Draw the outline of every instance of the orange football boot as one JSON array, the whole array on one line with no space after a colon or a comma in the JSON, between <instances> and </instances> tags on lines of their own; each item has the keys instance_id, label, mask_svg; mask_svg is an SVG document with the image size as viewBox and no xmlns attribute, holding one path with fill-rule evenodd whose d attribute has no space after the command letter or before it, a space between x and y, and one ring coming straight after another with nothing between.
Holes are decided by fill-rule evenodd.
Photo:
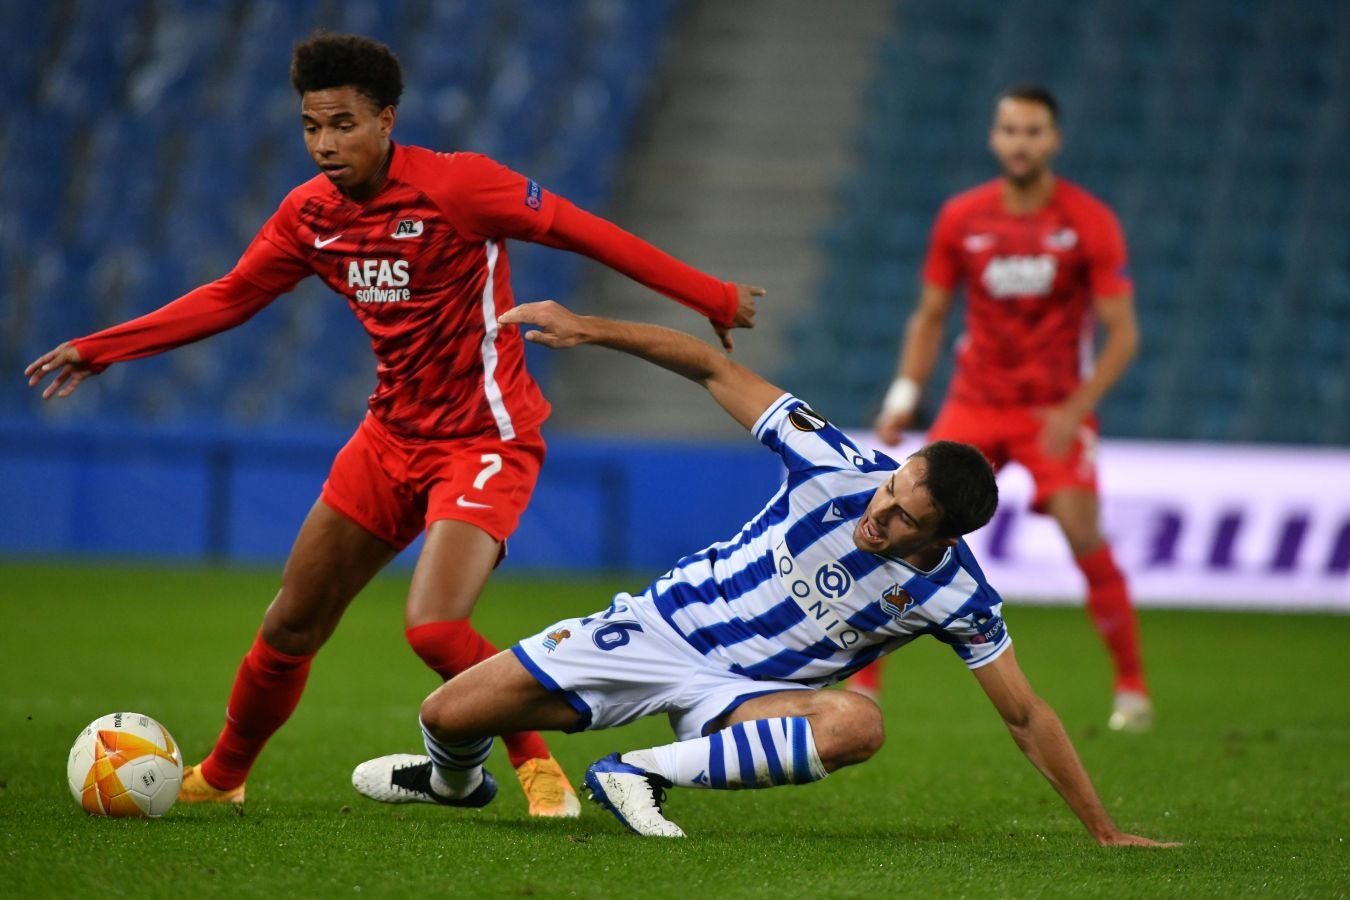
<instances>
[{"instance_id":1,"label":"orange football boot","mask_svg":"<svg viewBox=\"0 0 1350 900\"><path fill-rule=\"evenodd\" d=\"M178 801L186 803L227 803L241 809L245 801L245 785L241 784L232 790L220 790L209 784L201 774L199 765L184 767L182 781L178 795Z\"/></svg>"},{"instance_id":2,"label":"orange football boot","mask_svg":"<svg viewBox=\"0 0 1350 900\"><path fill-rule=\"evenodd\" d=\"M529 804L530 816L567 818L580 817L580 801L555 758L550 757L529 759L515 770Z\"/></svg>"}]
</instances>

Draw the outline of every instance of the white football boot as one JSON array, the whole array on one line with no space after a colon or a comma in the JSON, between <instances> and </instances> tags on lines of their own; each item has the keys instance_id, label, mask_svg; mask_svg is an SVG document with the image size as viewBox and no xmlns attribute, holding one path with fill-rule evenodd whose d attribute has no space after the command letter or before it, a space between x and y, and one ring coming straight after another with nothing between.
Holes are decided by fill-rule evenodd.
<instances>
[{"instance_id":1,"label":"white football boot","mask_svg":"<svg viewBox=\"0 0 1350 900\"><path fill-rule=\"evenodd\" d=\"M431 786L432 763L428 756L408 754L394 754L366 761L358 765L352 773L352 785L364 796L383 803L402 803L421 802L460 807L481 807L486 805L496 796L497 784L492 775L484 768L480 784L465 796L458 798L449 798L435 792Z\"/></svg>"},{"instance_id":2,"label":"white football boot","mask_svg":"<svg viewBox=\"0 0 1350 900\"><path fill-rule=\"evenodd\" d=\"M1111 730L1137 733L1151 730L1154 724L1154 711L1151 701L1147 695L1134 691L1123 690L1117 692L1114 697L1113 710L1108 721L1108 726Z\"/></svg>"},{"instance_id":3,"label":"white football boot","mask_svg":"<svg viewBox=\"0 0 1350 900\"><path fill-rule=\"evenodd\" d=\"M680 827L663 816L661 806L665 796L665 789L672 784L662 777L621 760L618 753L613 753L590 766L585 775L584 784L590 789L592 799L609 811L629 830L641 836L664 837L685 837Z\"/></svg>"}]
</instances>

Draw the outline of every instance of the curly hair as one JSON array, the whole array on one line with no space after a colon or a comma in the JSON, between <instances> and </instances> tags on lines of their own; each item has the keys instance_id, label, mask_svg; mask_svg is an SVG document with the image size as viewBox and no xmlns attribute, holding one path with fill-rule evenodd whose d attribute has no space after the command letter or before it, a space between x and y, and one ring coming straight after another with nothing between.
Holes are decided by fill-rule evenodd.
<instances>
[{"instance_id":1,"label":"curly hair","mask_svg":"<svg viewBox=\"0 0 1350 900\"><path fill-rule=\"evenodd\" d=\"M958 537L980 528L992 518L998 503L998 490L992 466L979 450L967 444L944 440L931 443L912 455L927 461L927 469L923 479L918 485L927 489L941 515L936 534L940 538Z\"/></svg>"},{"instance_id":2,"label":"curly hair","mask_svg":"<svg viewBox=\"0 0 1350 900\"><path fill-rule=\"evenodd\" d=\"M319 31L294 46L290 72L291 83L302 97L306 92L350 86L369 99L380 109L391 106L397 107L403 91L403 78L400 64L395 54L384 44L363 36Z\"/></svg>"}]
</instances>

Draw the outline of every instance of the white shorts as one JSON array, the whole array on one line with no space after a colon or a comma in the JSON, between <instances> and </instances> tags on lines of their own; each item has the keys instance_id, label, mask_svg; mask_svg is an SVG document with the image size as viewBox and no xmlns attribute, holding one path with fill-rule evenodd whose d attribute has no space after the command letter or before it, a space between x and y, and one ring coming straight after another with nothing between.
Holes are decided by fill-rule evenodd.
<instances>
[{"instance_id":1,"label":"white shorts","mask_svg":"<svg viewBox=\"0 0 1350 900\"><path fill-rule=\"evenodd\" d=\"M590 616L564 620L513 646L511 651L540 683L552 691L561 692L582 717L576 730L600 730L627 724L649 715L665 712L679 741L703 736L708 725L752 697L789 690L814 690L797 682L750 679L713 665L681 639L660 626L642 623L629 608L627 595L618 596L608 611Z\"/></svg>"}]
</instances>

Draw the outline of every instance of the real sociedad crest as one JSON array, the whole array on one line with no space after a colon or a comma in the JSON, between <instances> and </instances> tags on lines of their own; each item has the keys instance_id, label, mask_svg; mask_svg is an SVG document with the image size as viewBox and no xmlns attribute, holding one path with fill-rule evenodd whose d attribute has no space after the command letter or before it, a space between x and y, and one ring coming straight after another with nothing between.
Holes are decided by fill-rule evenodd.
<instances>
[{"instance_id":1,"label":"real sociedad crest","mask_svg":"<svg viewBox=\"0 0 1350 900\"><path fill-rule=\"evenodd\" d=\"M882 610L896 620L900 619L917 603L898 583L893 585L884 592L881 598L880 603Z\"/></svg>"}]
</instances>

